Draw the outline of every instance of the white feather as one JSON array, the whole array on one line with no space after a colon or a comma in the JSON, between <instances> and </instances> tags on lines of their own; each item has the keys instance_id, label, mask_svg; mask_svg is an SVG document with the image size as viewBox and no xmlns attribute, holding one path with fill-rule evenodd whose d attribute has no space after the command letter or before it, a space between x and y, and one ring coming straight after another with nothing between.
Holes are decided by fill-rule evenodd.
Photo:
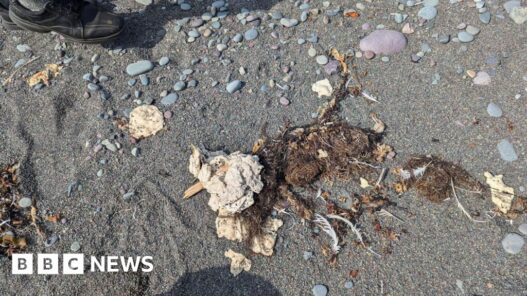
<instances>
[{"instance_id":1,"label":"white feather","mask_svg":"<svg viewBox=\"0 0 527 296\"><path fill-rule=\"evenodd\" d=\"M330 224L328 220L321 215L319 214L315 214L316 219L312 221L316 224L325 232L330 236L332 240L332 244L331 248L334 254L337 254L340 250L339 241L338 237L336 233Z\"/></svg>"},{"instance_id":2,"label":"white feather","mask_svg":"<svg viewBox=\"0 0 527 296\"><path fill-rule=\"evenodd\" d=\"M332 219L336 219L341 221L348 225L356 235L358 238L361 244L369 251L373 254L379 257L381 257L382 256L374 251L373 251L371 247L366 247L361 233L359 230L352 222L345 218L338 215L328 214L327 217Z\"/></svg>"}]
</instances>

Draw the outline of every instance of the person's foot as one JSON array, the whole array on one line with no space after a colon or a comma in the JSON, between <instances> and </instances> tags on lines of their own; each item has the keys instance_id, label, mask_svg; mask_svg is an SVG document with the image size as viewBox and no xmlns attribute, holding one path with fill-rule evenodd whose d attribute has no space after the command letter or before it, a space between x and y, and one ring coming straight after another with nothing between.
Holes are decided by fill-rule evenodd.
<instances>
[{"instance_id":1,"label":"person's foot","mask_svg":"<svg viewBox=\"0 0 527 296\"><path fill-rule=\"evenodd\" d=\"M10 19L9 14L9 0L0 0L0 23L8 30L20 30L21 28L19 27Z\"/></svg>"},{"instance_id":2,"label":"person's foot","mask_svg":"<svg viewBox=\"0 0 527 296\"><path fill-rule=\"evenodd\" d=\"M9 16L16 25L27 30L42 33L53 31L63 35L66 39L77 42L86 43L102 43L114 39L120 34L124 27L124 22L122 18L97 6L93 0L55 0L51 1L40 11L31 11L20 4L17 0L13 0L9 9Z\"/></svg>"}]
</instances>

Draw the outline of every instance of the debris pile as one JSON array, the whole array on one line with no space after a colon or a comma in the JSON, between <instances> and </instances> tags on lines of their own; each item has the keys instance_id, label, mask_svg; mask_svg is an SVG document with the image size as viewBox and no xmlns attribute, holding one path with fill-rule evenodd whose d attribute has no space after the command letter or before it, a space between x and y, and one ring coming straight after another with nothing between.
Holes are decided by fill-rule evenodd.
<instances>
[{"instance_id":1,"label":"debris pile","mask_svg":"<svg viewBox=\"0 0 527 296\"><path fill-rule=\"evenodd\" d=\"M218 237L240 242L245 241L253 252L268 256L272 256L276 237L276 231L284 224L281 220L267 217L264 223L260 225L258 231L251 232L246 220L241 214L254 204L254 195L260 193L264 186L260 175L263 167L259 162L258 156L244 154L237 152L228 155L221 151L213 152L193 147L189 163L189 171L198 179L197 183L188 189L185 193L186 198L190 197L204 189L211 195L208 204L213 211L217 212L216 227Z\"/></svg>"},{"instance_id":2,"label":"debris pile","mask_svg":"<svg viewBox=\"0 0 527 296\"><path fill-rule=\"evenodd\" d=\"M24 250L27 246L27 242L22 234L27 226L31 224L30 216L32 204L31 199L22 196L18 190L19 183L18 172L19 164L14 164L1 169L0 172L0 254L8 256L17 251Z\"/></svg>"},{"instance_id":3,"label":"debris pile","mask_svg":"<svg viewBox=\"0 0 527 296\"><path fill-rule=\"evenodd\" d=\"M434 156L417 156L411 158L402 168L394 169L395 173L403 180L395 185L396 192L404 192L413 187L417 189L418 193L433 202L440 202L452 197L454 193L452 189L451 182L456 186L472 191L483 193L486 189L465 170L460 166L447 161L442 160Z\"/></svg>"}]
</instances>

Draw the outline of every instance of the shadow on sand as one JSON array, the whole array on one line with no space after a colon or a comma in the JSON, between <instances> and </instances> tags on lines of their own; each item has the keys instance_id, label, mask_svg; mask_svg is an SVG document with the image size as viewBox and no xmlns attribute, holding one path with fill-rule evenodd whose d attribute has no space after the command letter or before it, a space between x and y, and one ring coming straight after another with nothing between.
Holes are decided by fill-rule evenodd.
<instances>
[{"instance_id":1,"label":"shadow on sand","mask_svg":"<svg viewBox=\"0 0 527 296\"><path fill-rule=\"evenodd\" d=\"M172 25L165 29L165 27L169 22L187 17L201 17L208 9L214 0L206 0L202 1L192 0L186 2L192 4L192 9L187 11L181 10L177 4L173 4L166 0L160 0L148 6L144 9L136 12L121 14L126 19L126 27L124 32L115 40L104 46L109 47L114 47L118 46L124 49L131 48L152 48L164 38L168 30L172 29ZM261 10L268 10L281 0L232 0L226 1L229 5L228 10L229 15L237 15L244 7L250 11ZM111 8L112 4L106 4L107 7Z\"/></svg>"},{"instance_id":2,"label":"shadow on sand","mask_svg":"<svg viewBox=\"0 0 527 296\"><path fill-rule=\"evenodd\" d=\"M259 295L266 296L278 296L282 294L271 284L260 277L251 274L247 272L243 272L236 277L232 275L227 267L218 267L203 270L198 272L185 274L173 287L171 291L157 296L188 296L192 295L201 296L218 296L229 295L233 296L242 295L248 295L255 296Z\"/></svg>"}]
</instances>

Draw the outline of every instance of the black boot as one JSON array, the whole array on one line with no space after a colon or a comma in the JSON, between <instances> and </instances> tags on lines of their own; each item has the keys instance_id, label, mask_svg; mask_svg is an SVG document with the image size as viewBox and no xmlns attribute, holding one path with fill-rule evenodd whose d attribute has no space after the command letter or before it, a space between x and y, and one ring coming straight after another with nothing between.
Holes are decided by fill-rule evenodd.
<instances>
[{"instance_id":1,"label":"black boot","mask_svg":"<svg viewBox=\"0 0 527 296\"><path fill-rule=\"evenodd\" d=\"M0 0L0 23L8 30L20 30L21 28L19 27L10 19L9 14L9 0Z\"/></svg>"},{"instance_id":2,"label":"black boot","mask_svg":"<svg viewBox=\"0 0 527 296\"><path fill-rule=\"evenodd\" d=\"M66 39L77 42L86 43L101 43L113 39L119 35L124 27L124 22L122 18L97 6L93 0L53 0L46 4L42 11L32 11L27 9L16 0L12 0L9 10L9 16L18 26L28 30L41 33L45 33L53 31L63 35Z\"/></svg>"}]
</instances>

